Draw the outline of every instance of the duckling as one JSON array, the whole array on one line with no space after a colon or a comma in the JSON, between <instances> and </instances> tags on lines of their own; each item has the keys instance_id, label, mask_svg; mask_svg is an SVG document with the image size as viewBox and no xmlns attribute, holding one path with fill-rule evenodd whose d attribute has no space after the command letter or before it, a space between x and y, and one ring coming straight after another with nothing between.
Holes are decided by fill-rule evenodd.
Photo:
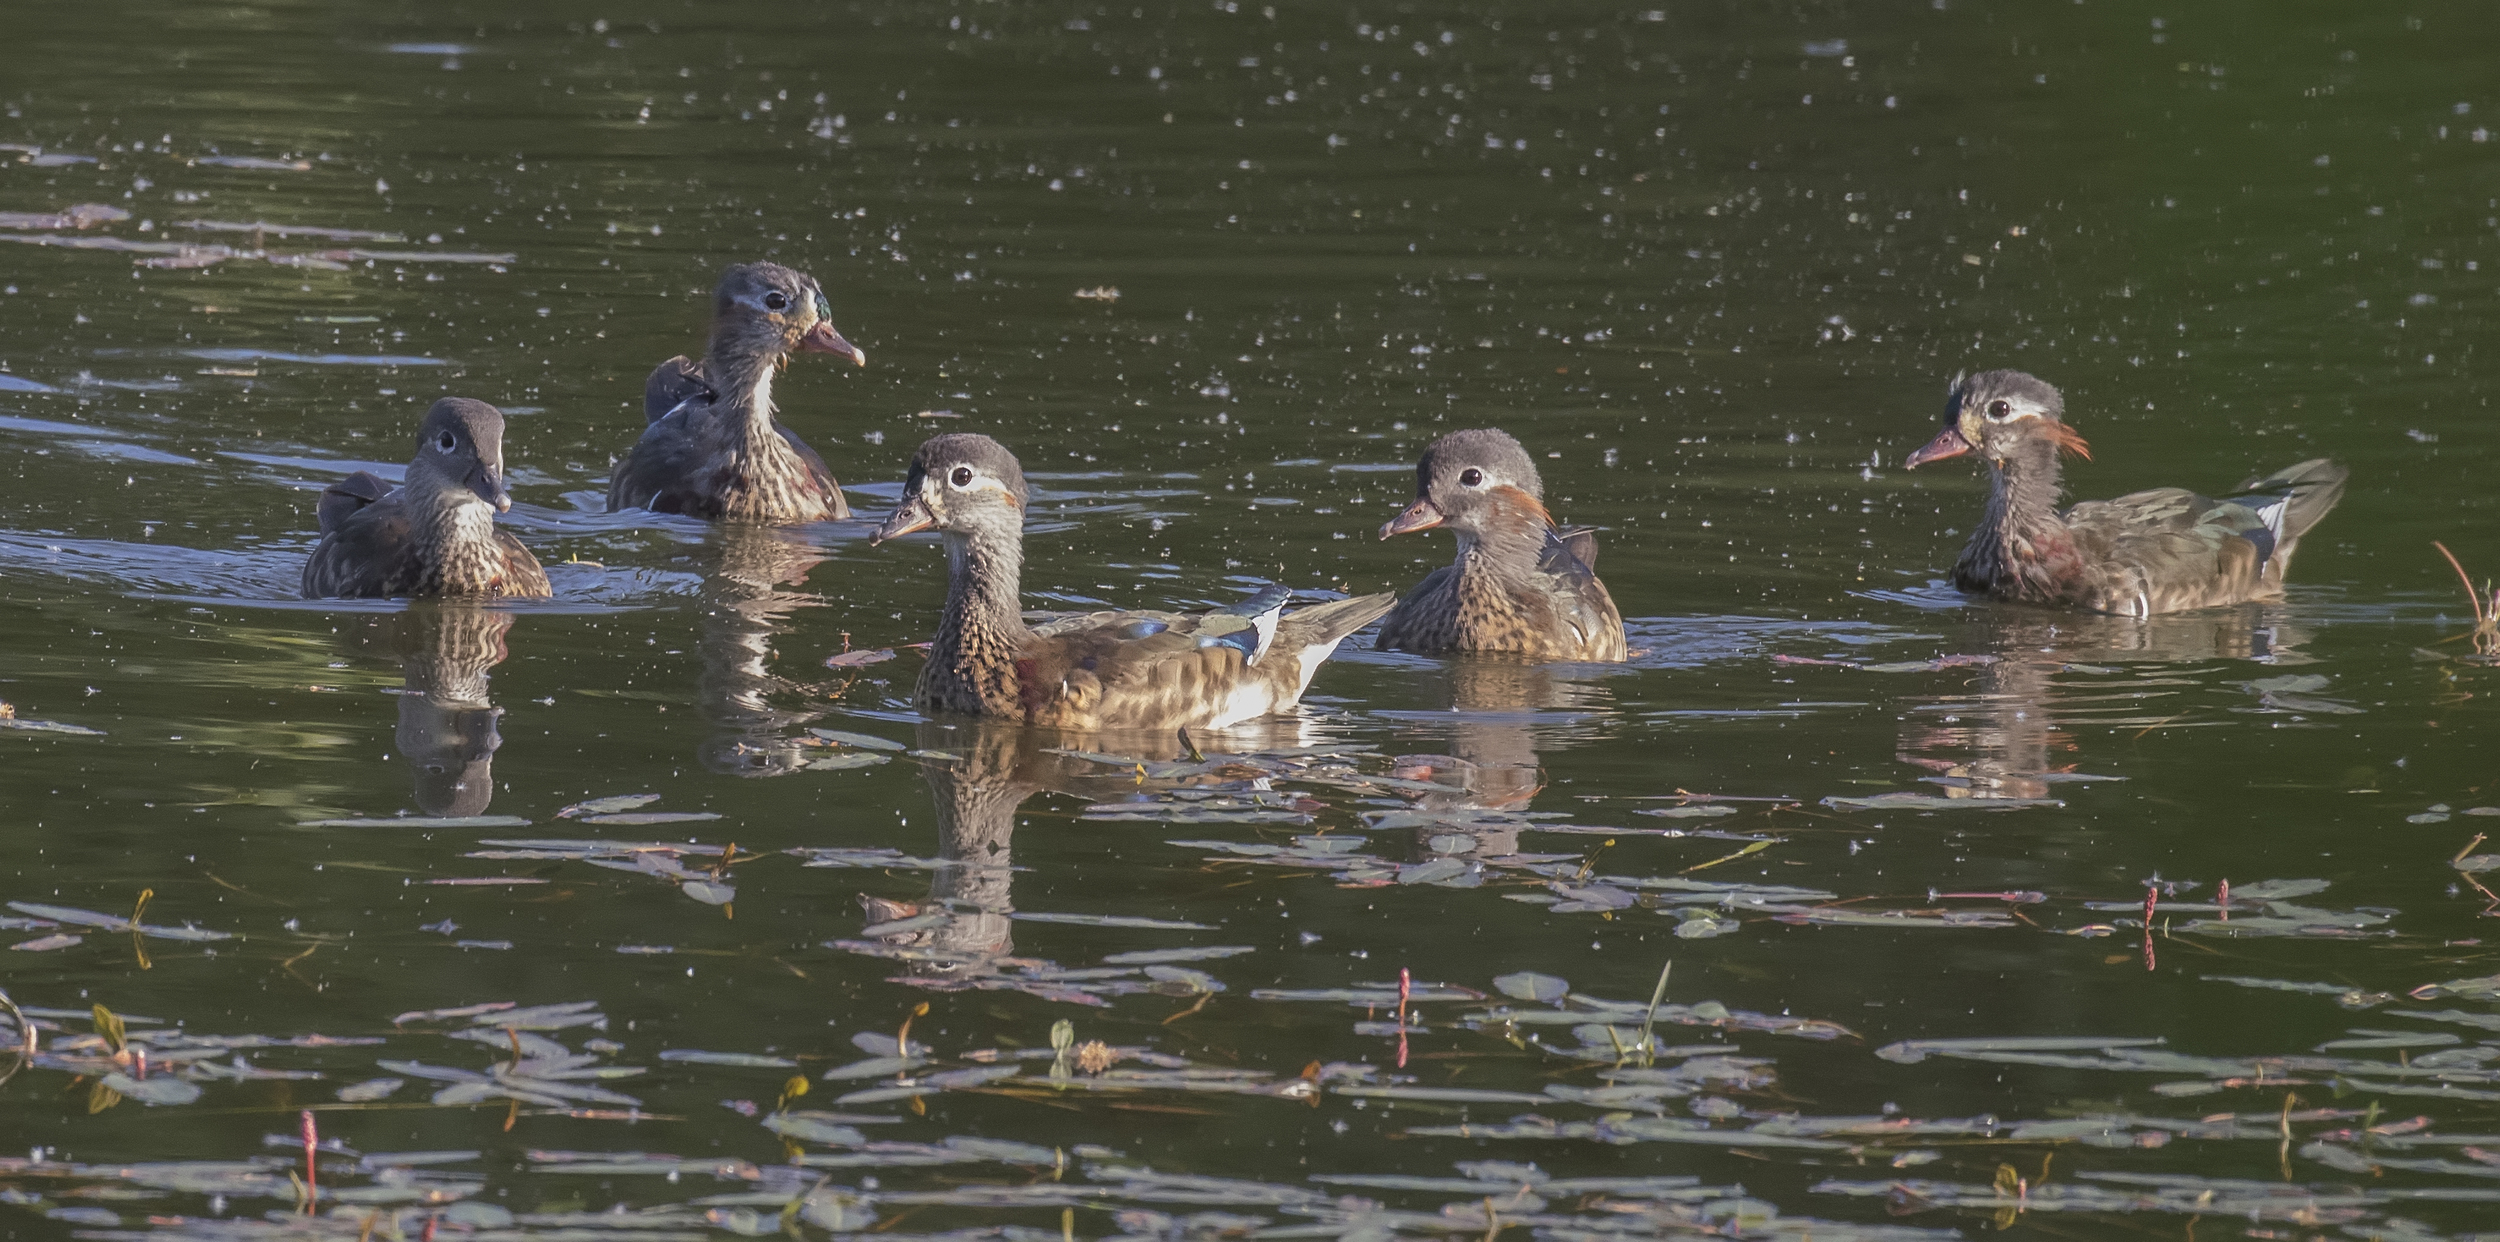
<instances>
[{"instance_id":1,"label":"duckling","mask_svg":"<svg viewBox=\"0 0 2500 1242\"><path fill-rule=\"evenodd\" d=\"M1381 529L1380 538L1447 526L1458 538L1455 562L1434 572L1403 599L1382 626L1375 646L1427 654L1470 652L1511 653L1542 661L1617 662L1627 659L1628 647L1620 613L1593 567L1597 550L1594 532L1559 530L1543 504L1541 480L1530 456L1512 436L1495 428L1452 432L1429 445L1417 467L1417 499Z\"/></svg>"},{"instance_id":2,"label":"duckling","mask_svg":"<svg viewBox=\"0 0 2500 1242\"><path fill-rule=\"evenodd\" d=\"M1950 576L1958 589L2002 600L2140 617L2280 596L2289 560L2302 536L2336 506L2349 475L2345 467L2325 458L2311 459L2244 483L2236 494L2218 500L2177 488L2154 489L2059 510L2061 450L2090 459L2087 443L2064 419L2059 390L2020 370L1991 370L1954 378L1941 431L1903 463L1908 468L1975 452L1989 469L1990 492L1985 511Z\"/></svg>"},{"instance_id":3,"label":"duckling","mask_svg":"<svg viewBox=\"0 0 2500 1242\"><path fill-rule=\"evenodd\" d=\"M612 474L608 510L633 509L766 524L848 519L851 515L838 484L816 452L774 419L771 380L793 352L832 353L866 366L865 353L834 331L829 303L816 281L806 274L769 261L731 266L724 272L714 296L715 317L707 352L699 362L680 355L660 365L646 381L646 430Z\"/></svg>"},{"instance_id":4,"label":"duckling","mask_svg":"<svg viewBox=\"0 0 2500 1242\"><path fill-rule=\"evenodd\" d=\"M491 404L448 396L433 404L419 430L416 453L398 489L370 472L359 471L325 489L316 508L322 537L304 567L301 590L307 598L379 598L436 596L496 596L544 598L552 594L548 578L534 556L511 534L494 529L494 516L511 508L502 465L503 414Z\"/></svg>"},{"instance_id":5,"label":"duckling","mask_svg":"<svg viewBox=\"0 0 2500 1242\"><path fill-rule=\"evenodd\" d=\"M912 459L898 509L872 536L875 543L934 527L942 533L949 558L949 596L913 700L922 712L994 717L1071 730L1216 728L1295 707L1317 668L1342 640L1389 610L1395 597L1385 594L1343 599L1283 614L1286 591L1274 587L1250 608L1195 615L1142 611L1108 611L1058 618L1038 628L1027 626L1020 607L1021 529L1030 493L1017 458L986 435L951 434L926 441Z\"/></svg>"}]
</instances>

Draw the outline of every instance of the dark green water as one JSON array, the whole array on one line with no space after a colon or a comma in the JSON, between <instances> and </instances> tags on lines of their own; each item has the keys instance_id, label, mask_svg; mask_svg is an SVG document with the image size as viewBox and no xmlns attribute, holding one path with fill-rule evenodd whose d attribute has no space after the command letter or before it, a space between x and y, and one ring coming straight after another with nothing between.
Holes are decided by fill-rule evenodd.
<instances>
[{"instance_id":1,"label":"dark green water","mask_svg":"<svg viewBox=\"0 0 2500 1242\"><path fill-rule=\"evenodd\" d=\"M0 699L65 731L0 730L0 898L103 913L102 927L16 909L0 985L44 1024L42 1056L0 1087L0 1228L12 1236L635 1237L802 1233L1159 1236L2141 1235L2466 1237L2500 1219L2500 958L2466 856L2500 800L2490 668L2457 661L2468 609L2434 538L2485 574L2500 566L2487 366L2500 254L2500 23L2484 5L1927 6L779 6L59 5L12 22L0 212L107 203L130 218L0 244ZM1042 752L1051 740L913 721L915 657L839 670L826 657L925 639L944 587L931 545L865 546L866 523L770 534L596 511L654 362L697 345L717 269L762 255L814 272L867 370L800 359L776 393L872 518L925 434L982 430L1018 451L1039 487L1025 583L1034 606L1223 603L1252 585L1401 590L1450 554L1447 540L1375 541L1432 436L1497 423L1530 444L1561 517L1605 528L1603 572L1643 654L1620 671L1453 664L1349 649L1319 674L1305 718L1204 739L1214 767L1127 767ZM2060 384L2096 458L2068 475L2080 497L2172 484L2212 489L2311 455L2346 461L2354 481L2274 604L2137 622L1965 606L1935 584L1978 512L1981 482L1957 463L1903 475L1955 370L2016 365ZM402 460L424 404L448 391L505 407L517 530L550 566L559 602L501 613L308 606L290 598L325 480ZM97 1097L96 1003L149 1030L282 1041L228 1052L161 1032L135 1099ZM824 1081L920 1006L932 1063ZM2029 1062L1926 1055L1901 1040L2083 1036ZM1051 1079L1051 1026L1149 1057ZM560 808L625 793L707 819L588 825ZM328 1142L317 1217L291 1217L303 1108ZM591 1005L534 1023L395 1015L494 1002ZM2050 800L1996 811L1831 805L1891 793ZM1523 970L1568 979L1580 1019L1494 988ZM1011 1048L1044 1049L1015 1080L944 1075ZM353 230L390 240L200 230L198 220ZM515 817L505 826L321 826L451 813ZM1402 970L1422 999L1402 1057L1389 1004ZM1251 951L1147 965L1104 957L1197 946ZM809 728L871 735L922 753L817 745ZM836 1103L902 1072L929 1094ZM1677 790L1756 799L1673 818ZM406 1084L349 1108L339 1090L383 1075ZM439 1165L351 1153L466 1152Z\"/></svg>"}]
</instances>

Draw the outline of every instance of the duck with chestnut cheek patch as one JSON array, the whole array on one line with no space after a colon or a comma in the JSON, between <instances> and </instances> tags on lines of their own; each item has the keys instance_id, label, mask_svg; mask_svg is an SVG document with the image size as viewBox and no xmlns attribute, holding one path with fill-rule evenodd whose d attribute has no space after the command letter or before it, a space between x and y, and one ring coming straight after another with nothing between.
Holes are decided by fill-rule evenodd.
<instances>
[{"instance_id":1,"label":"duck with chestnut cheek patch","mask_svg":"<svg viewBox=\"0 0 2500 1242\"><path fill-rule=\"evenodd\" d=\"M448 396L433 404L418 433L416 454L397 489L370 472L358 471L325 489L316 505L321 538L303 570L301 588L305 598L393 598L435 596L548 598L553 592L537 559L511 534L495 529L494 516L511 508L503 477L503 414L485 402Z\"/></svg>"},{"instance_id":2,"label":"duck with chestnut cheek patch","mask_svg":"<svg viewBox=\"0 0 2500 1242\"><path fill-rule=\"evenodd\" d=\"M2216 500L2180 488L2160 488L2059 509L2061 451L2090 458L2084 439L2065 423L2059 390L2022 371L1996 370L1955 377L1939 435L1904 461L1907 468L1962 455L1976 455L1989 471L1990 493L1983 516L1951 574L1958 589L2006 601L2141 616L2278 597L2298 539L2335 507L2349 472L2331 459L2312 459L2246 482L2232 495Z\"/></svg>"},{"instance_id":3,"label":"duck with chestnut cheek patch","mask_svg":"<svg viewBox=\"0 0 2500 1242\"><path fill-rule=\"evenodd\" d=\"M1382 537L1446 527L1458 537L1456 561L1432 573L1401 601L1383 624L1376 647L1436 655L1463 652L1506 653L1541 661L1620 662L1628 656L1624 625L1607 589L1593 572L1596 544L1593 531L1559 531L1544 505L1542 483L1531 458L1514 438L1497 429L1452 432L1431 444L1417 466L1417 499L1380 531Z\"/></svg>"},{"instance_id":4,"label":"duck with chestnut cheek patch","mask_svg":"<svg viewBox=\"0 0 2500 1242\"><path fill-rule=\"evenodd\" d=\"M646 380L646 429L612 474L609 511L637 508L702 518L764 523L792 523L846 519L851 515L838 484L817 452L775 419L771 382L793 353L831 353L864 367L865 355L831 327L829 302L814 278L780 264L761 262L727 268L716 289L711 339L703 359L671 358Z\"/></svg>"},{"instance_id":5,"label":"duck with chestnut cheek patch","mask_svg":"<svg viewBox=\"0 0 2500 1242\"><path fill-rule=\"evenodd\" d=\"M1289 590L1273 586L1226 610L1190 615L1145 611L1107 611L1056 618L1038 627L1027 626L1020 604L1021 530L1031 495L1016 457L986 436L954 433L924 442L912 460L897 510L874 534L875 543L931 528L942 534L949 565L947 601L914 697L914 707L931 715L983 716L1083 732L1221 727L1295 707L1313 674L1343 639L1389 610L1395 598L1386 594L1330 601L1285 614Z\"/></svg>"}]
</instances>

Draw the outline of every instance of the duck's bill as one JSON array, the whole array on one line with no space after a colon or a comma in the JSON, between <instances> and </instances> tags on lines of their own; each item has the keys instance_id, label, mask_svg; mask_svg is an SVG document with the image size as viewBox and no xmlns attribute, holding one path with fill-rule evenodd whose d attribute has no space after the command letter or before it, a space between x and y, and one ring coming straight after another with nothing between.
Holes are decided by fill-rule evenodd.
<instances>
[{"instance_id":1,"label":"duck's bill","mask_svg":"<svg viewBox=\"0 0 2500 1242\"><path fill-rule=\"evenodd\" d=\"M820 320L801 338L798 347L800 352L830 353L848 357L858 366L866 366L865 353L842 337L828 322Z\"/></svg>"},{"instance_id":2,"label":"duck's bill","mask_svg":"<svg viewBox=\"0 0 2500 1242\"><path fill-rule=\"evenodd\" d=\"M871 536L871 546L905 535L931 529L936 525L935 516L924 500L916 496L905 501Z\"/></svg>"},{"instance_id":3,"label":"duck's bill","mask_svg":"<svg viewBox=\"0 0 2500 1242\"><path fill-rule=\"evenodd\" d=\"M466 481L473 493L495 508L497 512L508 512L511 506L509 494L499 472L481 470L471 472Z\"/></svg>"},{"instance_id":4,"label":"duck's bill","mask_svg":"<svg viewBox=\"0 0 2500 1242\"><path fill-rule=\"evenodd\" d=\"M1380 537L1385 540L1395 535L1432 529L1442 524L1447 516L1427 499L1419 498L1381 528Z\"/></svg>"},{"instance_id":5,"label":"duck's bill","mask_svg":"<svg viewBox=\"0 0 2500 1242\"><path fill-rule=\"evenodd\" d=\"M1972 446L1955 425L1948 425L1931 441L1910 455L1904 462L1904 467L1912 469L1927 463L1964 455L1972 450Z\"/></svg>"}]
</instances>

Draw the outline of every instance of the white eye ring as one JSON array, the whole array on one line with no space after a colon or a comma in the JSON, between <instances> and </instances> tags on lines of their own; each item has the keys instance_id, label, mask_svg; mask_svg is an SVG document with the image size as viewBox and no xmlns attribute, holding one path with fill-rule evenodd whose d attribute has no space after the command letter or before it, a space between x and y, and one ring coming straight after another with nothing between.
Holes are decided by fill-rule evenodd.
<instances>
[{"instance_id":1,"label":"white eye ring","mask_svg":"<svg viewBox=\"0 0 2500 1242\"><path fill-rule=\"evenodd\" d=\"M1462 486L1473 488L1482 486L1485 481L1485 476L1481 470L1471 467L1463 471L1459 480Z\"/></svg>"},{"instance_id":2,"label":"white eye ring","mask_svg":"<svg viewBox=\"0 0 2500 1242\"><path fill-rule=\"evenodd\" d=\"M454 432L444 431L437 440L437 450L447 453L454 451L457 446L457 438Z\"/></svg>"},{"instance_id":3,"label":"white eye ring","mask_svg":"<svg viewBox=\"0 0 2500 1242\"><path fill-rule=\"evenodd\" d=\"M1987 408L1987 417L1993 421L2004 421L2012 415L2012 409L2010 403L2002 399L1998 399L1990 402Z\"/></svg>"},{"instance_id":4,"label":"white eye ring","mask_svg":"<svg viewBox=\"0 0 2500 1242\"><path fill-rule=\"evenodd\" d=\"M959 489L969 487L974 480L974 473L968 466L958 466L950 474L949 478L953 486Z\"/></svg>"},{"instance_id":5,"label":"white eye ring","mask_svg":"<svg viewBox=\"0 0 2500 1242\"><path fill-rule=\"evenodd\" d=\"M790 304L789 298L778 290L767 292L763 297L763 304L769 310L777 312L786 310Z\"/></svg>"}]
</instances>

